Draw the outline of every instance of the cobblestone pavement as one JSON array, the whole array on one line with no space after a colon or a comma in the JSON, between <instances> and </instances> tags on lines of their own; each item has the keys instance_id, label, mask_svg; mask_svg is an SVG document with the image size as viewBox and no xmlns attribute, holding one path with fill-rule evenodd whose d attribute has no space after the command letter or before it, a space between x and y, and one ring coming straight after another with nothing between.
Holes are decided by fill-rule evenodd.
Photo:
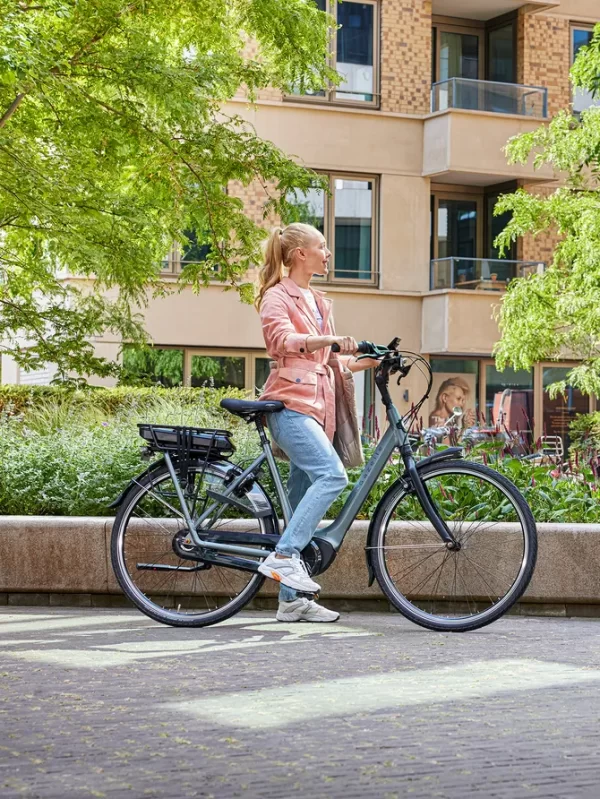
<instances>
[{"instance_id":1,"label":"cobblestone pavement","mask_svg":"<svg viewBox=\"0 0 600 799\"><path fill-rule=\"evenodd\" d=\"M0 610L0 797L312 797L450 797L600 797L600 621L511 617L475 633L449 635L424 631L394 614L346 614L337 625L282 625L274 622L272 613L245 613L216 627L187 631L158 625L134 611L19 609Z\"/></svg>"}]
</instances>

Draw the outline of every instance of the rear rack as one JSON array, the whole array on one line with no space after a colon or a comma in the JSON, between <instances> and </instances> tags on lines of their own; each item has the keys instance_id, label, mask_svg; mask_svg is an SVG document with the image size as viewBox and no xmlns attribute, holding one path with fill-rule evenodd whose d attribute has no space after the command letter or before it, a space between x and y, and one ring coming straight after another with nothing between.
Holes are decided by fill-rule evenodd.
<instances>
[{"instance_id":1,"label":"rear rack","mask_svg":"<svg viewBox=\"0 0 600 799\"><path fill-rule=\"evenodd\" d=\"M236 448L231 440L231 433L225 430L180 426L154 425L142 423L138 425L139 434L148 444L148 448L153 451L177 453L188 459L195 454L201 455L207 459L232 455Z\"/></svg>"}]
</instances>

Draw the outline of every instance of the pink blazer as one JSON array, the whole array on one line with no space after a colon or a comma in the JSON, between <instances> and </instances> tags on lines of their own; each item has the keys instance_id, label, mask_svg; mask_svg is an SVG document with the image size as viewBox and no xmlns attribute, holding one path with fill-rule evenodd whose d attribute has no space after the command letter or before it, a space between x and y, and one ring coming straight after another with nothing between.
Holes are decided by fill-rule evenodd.
<instances>
[{"instance_id":1,"label":"pink blazer","mask_svg":"<svg viewBox=\"0 0 600 799\"><path fill-rule=\"evenodd\" d=\"M309 336L335 335L331 308L333 303L322 292L314 290L316 301L323 319L323 330L319 328L313 313L296 283L289 278L285 278L265 293L260 310L260 315L267 352L277 365L268 378L261 399L282 401L288 409L314 417L323 427L331 441L335 431L335 386L333 368L341 368L342 361L328 347L309 354L305 342Z\"/></svg>"}]
</instances>

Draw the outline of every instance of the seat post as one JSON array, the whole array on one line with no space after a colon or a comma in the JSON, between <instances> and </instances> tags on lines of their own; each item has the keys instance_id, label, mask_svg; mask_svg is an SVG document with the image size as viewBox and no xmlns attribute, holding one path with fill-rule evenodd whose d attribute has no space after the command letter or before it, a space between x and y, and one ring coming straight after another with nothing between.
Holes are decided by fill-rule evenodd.
<instances>
[{"instance_id":1,"label":"seat post","mask_svg":"<svg viewBox=\"0 0 600 799\"><path fill-rule=\"evenodd\" d=\"M270 443L266 434L265 428L263 422L263 418L262 414L258 413L253 417L255 423L260 440L263 447L263 449L265 445L270 446Z\"/></svg>"}]
</instances>

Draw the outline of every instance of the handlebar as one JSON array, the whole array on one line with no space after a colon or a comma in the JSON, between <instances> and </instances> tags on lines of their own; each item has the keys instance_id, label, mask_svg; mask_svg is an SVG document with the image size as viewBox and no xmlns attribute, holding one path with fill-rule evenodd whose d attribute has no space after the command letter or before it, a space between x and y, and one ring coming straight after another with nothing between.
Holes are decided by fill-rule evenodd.
<instances>
[{"instance_id":1,"label":"handlebar","mask_svg":"<svg viewBox=\"0 0 600 799\"><path fill-rule=\"evenodd\" d=\"M364 341L358 342L357 352L364 354L369 354L371 350L370 349L370 342ZM340 346L335 341L331 348L333 352L338 353L340 352Z\"/></svg>"},{"instance_id":2,"label":"handlebar","mask_svg":"<svg viewBox=\"0 0 600 799\"><path fill-rule=\"evenodd\" d=\"M358 343L357 352L369 357L380 358L390 354L397 354L396 349L400 341L398 338L394 338L392 342L387 346L377 345L371 342L364 340ZM334 342L331 348L333 352L338 353L340 352L340 348L338 344Z\"/></svg>"}]
</instances>

